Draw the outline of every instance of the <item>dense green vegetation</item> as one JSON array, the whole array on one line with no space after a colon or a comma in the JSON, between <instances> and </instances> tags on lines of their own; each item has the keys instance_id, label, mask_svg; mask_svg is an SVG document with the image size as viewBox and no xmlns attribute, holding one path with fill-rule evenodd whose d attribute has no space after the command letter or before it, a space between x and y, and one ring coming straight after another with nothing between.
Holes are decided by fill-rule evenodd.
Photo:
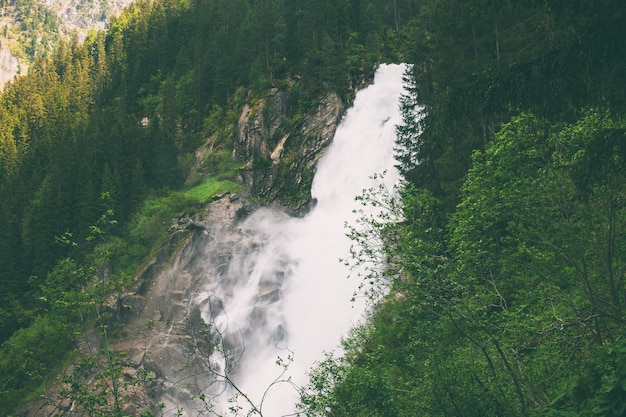
<instances>
[{"instance_id":1,"label":"dense green vegetation","mask_svg":"<svg viewBox=\"0 0 626 417\"><path fill-rule=\"evenodd\" d=\"M269 88L288 89L294 120L325 91L336 90L349 102L357 85L371 77L376 63L382 60L399 60L406 41L403 30L409 17L417 12L417 0L382 1L185 0L140 0L111 22L106 33L91 33L83 43L75 39L60 43L51 55L34 49L29 74L7 85L0 98L0 308L0 414L6 415L61 365L84 330L97 324L104 333L108 320L101 305L109 294L124 290L143 261L169 233L172 219L192 212L215 193L236 189L234 171L242 162L230 160L234 126L244 101L262 97ZM209 138L213 141L201 174L192 171L195 149ZM50 19L34 8L22 19L25 25L45 25ZM45 39L32 40L33 49L47 44Z\"/></svg>"},{"instance_id":2,"label":"dense green vegetation","mask_svg":"<svg viewBox=\"0 0 626 417\"><path fill-rule=\"evenodd\" d=\"M405 124L398 129L398 155L406 183L399 206L371 193L364 197L372 204L390 203L401 221L390 227L374 219L365 219L366 235L355 233L355 265L368 263L381 244L387 269L382 273L372 270L363 284L373 300L381 296L380 288L390 290L375 306L369 324L355 330L344 344L344 355L330 356L315 369L301 405L306 416L622 416L626 411L626 346L624 321L626 261L626 147L626 110L623 98L626 63L625 27L626 7L619 1L440 1L425 2L413 29L414 68L410 77L411 92L404 100Z\"/></svg>"},{"instance_id":3,"label":"dense green vegetation","mask_svg":"<svg viewBox=\"0 0 626 417\"><path fill-rule=\"evenodd\" d=\"M387 200L399 222L387 227L375 219L365 219L366 233L355 233L355 266L383 258L386 270L372 269L362 288L375 302L368 324L356 329L344 344L344 355L329 355L314 371L302 398L303 414L326 416L622 416L626 409L626 344L624 332L626 257L626 102L623 98L626 63L626 7L618 0L463 0L394 0L289 0L139 1L109 25L109 31L61 44L51 57L38 56L28 75L7 86L0 100L0 412L7 415L61 364L84 330L95 325L106 335L105 298L127 287L140 263L168 235L170 218L189 213L216 193L235 188L233 172L241 161L230 161L234 122L244 101L263 96L269 87L289 89L293 119L324 90L335 89L347 100L380 60L401 60L415 64L407 80L411 91L402 104L406 121L398 130L398 163L406 181L400 205ZM209 137L214 141L203 176L190 176L194 150ZM377 205L386 198L375 189L363 199Z\"/></svg>"}]
</instances>

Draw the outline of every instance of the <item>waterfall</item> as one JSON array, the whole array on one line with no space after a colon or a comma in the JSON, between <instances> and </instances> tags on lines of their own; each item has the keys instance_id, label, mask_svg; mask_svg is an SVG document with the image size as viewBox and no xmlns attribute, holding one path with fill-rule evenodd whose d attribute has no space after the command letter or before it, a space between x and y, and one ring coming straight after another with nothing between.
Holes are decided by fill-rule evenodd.
<instances>
[{"instance_id":1,"label":"waterfall","mask_svg":"<svg viewBox=\"0 0 626 417\"><path fill-rule=\"evenodd\" d=\"M234 247L228 265L223 265L219 284L208 287L196 302L200 306L202 319L211 326L213 338L221 341L211 354L211 366L219 373L227 372L233 382L266 417L293 415L299 392L293 387L306 385L306 373L323 354L339 345L342 336L364 315L365 304L350 301L359 284L356 278L348 279L349 271L338 259L349 255L350 242L343 224L356 220L353 210L360 208L355 198L365 188L373 186L371 175L387 171L384 179L390 189L398 180L393 153L396 124L400 123L399 98L403 90L404 65L380 65L372 85L357 93L353 106L348 110L337 130L334 140L320 160L312 187L312 194L317 204L304 218L294 218L276 210L261 209L249 216L239 227L241 241ZM243 407L242 416L250 407L249 402L241 395L237 404ZM225 383L222 398L236 395ZM226 413L232 402L223 401L222 411ZM276 361L289 365L285 371Z\"/></svg>"}]
</instances>

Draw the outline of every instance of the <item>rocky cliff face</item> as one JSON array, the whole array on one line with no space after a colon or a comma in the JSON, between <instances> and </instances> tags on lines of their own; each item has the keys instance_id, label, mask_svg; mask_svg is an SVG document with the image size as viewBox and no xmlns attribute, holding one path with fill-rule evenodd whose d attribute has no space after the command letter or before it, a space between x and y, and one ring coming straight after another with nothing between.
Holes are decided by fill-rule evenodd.
<instances>
[{"instance_id":1,"label":"rocky cliff face","mask_svg":"<svg viewBox=\"0 0 626 417\"><path fill-rule=\"evenodd\" d=\"M80 33L90 29L100 30L104 30L108 19L119 14L124 7L132 2L131 0L40 0L38 1L45 6L56 15L65 32L69 32L76 31Z\"/></svg>"},{"instance_id":2,"label":"rocky cliff face","mask_svg":"<svg viewBox=\"0 0 626 417\"><path fill-rule=\"evenodd\" d=\"M115 331L109 341L109 347L118 364L118 388L123 415L139 415L143 411L150 410L157 416L162 411L173 416L178 408L201 409L205 406L198 396L214 381L207 364L210 354L207 323L202 322L198 305L194 302L206 288L219 282L221 266L227 263L234 241L242 239L236 225L248 210L247 203L235 195L228 194L219 197L194 218L177 219L171 238L138 275L134 290L109 303L110 325ZM102 373L107 371L107 357L99 353L104 347L104 338L95 331L89 331L81 342L81 358L87 361L73 363L64 370L65 375L71 375L73 384L82 384L82 388L98 395L104 391ZM33 417L51 417L56 415L73 416L89 415L88 410L76 400L81 393L72 390L71 383L55 383L50 386L44 395L44 399L28 405L19 415ZM101 397L113 397L110 391Z\"/></svg>"},{"instance_id":3,"label":"rocky cliff face","mask_svg":"<svg viewBox=\"0 0 626 417\"><path fill-rule=\"evenodd\" d=\"M192 218L184 216L173 220L173 232L169 241L164 243L161 250L136 277L133 290L107 303L111 315L109 347L118 361L117 390L121 399L121 408L124 415L139 415L142 410L149 410L155 415L175 415L178 410L208 410L212 394L224 389L223 385L216 385L216 375L231 372L232 363L222 363L212 355L219 349L237 349L234 338L246 336L236 332L229 334L219 333L218 326L211 320L237 279L229 270L235 250L254 250L264 243L251 236L242 224L256 206L243 196L227 194L217 197ZM344 108L339 96L331 92L321 98L312 110L302 115L288 133L285 124L290 120L286 94L274 89L263 99L243 108L238 121L234 157L246 163L239 173L251 196L258 196L275 204L282 203L292 209L302 209L310 193L310 183L316 163L326 146L331 142ZM21 416L40 417L57 415L72 416L87 415L76 399L80 393L72 389L72 380L96 395L113 386L102 383L102 370L107 370L107 358L98 352L105 346L103 336L92 330L86 334L81 345L81 357L89 359L88 365L75 363L64 370L67 382L50 385L42 400L32 403L22 411ZM261 282L253 298L256 302L254 317L263 322L263 309L281 298L281 282ZM282 336L278 330L270 336L279 340Z\"/></svg>"},{"instance_id":4,"label":"rocky cliff face","mask_svg":"<svg viewBox=\"0 0 626 417\"><path fill-rule=\"evenodd\" d=\"M119 317L124 324L110 348L117 352L126 352L127 368L146 376L134 390L122 394L124 413L134 415L140 410L149 409L156 413L161 403L169 413L177 409L198 410L207 406L200 398L201 394L210 395L208 389L215 381L210 362L211 351L215 346L211 341L210 323L204 322L201 316L199 300L220 283L223 266L228 264L235 243L242 239L241 231L236 226L249 210L248 203L234 195L225 195L206 207L200 216L193 220L192 234L179 229L166 249L140 275L136 292L128 295L123 302L128 308ZM179 244L177 235L186 235Z\"/></svg>"},{"instance_id":5,"label":"rocky cliff face","mask_svg":"<svg viewBox=\"0 0 626 417\"><path fill-rule=\"evenodd\" d=\"M10 81L18 74L26 72L28 67L25 63L21 63L12 53L9 47L3 44L0 48L0 90L6 82Z\"/></svg>"},{"instance_id":6,"label":"rocky cliff face","mask_svg":"<svg viewBox=\"0 0 626 417\"><path fill-rule=\"evenodd\" d=\"M294 122L288 115L291 111L288 107L288 92L275 89L255 105L245 105L238 121L238 132L235 145L235 158L245 162L245 169L240 170L239 174L242 181L253 194L268 202L280 200L282 204L298 208L310 199L310 188L315 166L323 150L331 141L340 118L345 108L339 96L334 92L326 94L318 100L317 106ZM285 129L285 124L294 123L293 129Z\"/></svg>"}]
</instances>

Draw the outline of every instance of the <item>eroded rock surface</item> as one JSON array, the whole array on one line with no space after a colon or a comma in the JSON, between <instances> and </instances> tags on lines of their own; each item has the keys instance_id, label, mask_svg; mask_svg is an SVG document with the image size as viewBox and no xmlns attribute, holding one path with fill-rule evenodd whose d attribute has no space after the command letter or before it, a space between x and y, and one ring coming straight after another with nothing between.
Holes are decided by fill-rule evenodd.
<instances>
[{"instance_id":1,"label":"eroded rock surface","mask_svg":"<svg viewBox=\"0 0 626 417\"><path fill-rule=\"evenodd\" d=\"M119 394L123 415L137 415L148 409L155 415L174 415L178 409L199 410L207 405L198 397L216 380L207 365L212 344L207 323L202 319L196 302L200 292L206 292L207 286L218 285L224 265L228 263L235 242L241 239L241 232L237 227L243 215L250 210L246 201L232 194L226 194L210 204L193 219L187 218L178 225L169 242L139 274L133 291L110 303L111 319L110 349L119 361ZM65 416L85 416L85 410L66 390L72 388L67 384L57 384L49 387L43 398L28 405L20 415L31 417L55 416L60 412ZM106 370L107 363L99 352L104 347L102 335L93 329L85 335L80 347L82 358L92 358L100 364L78 369L76 364L69 365L64 372L67 376L80 372L75 380L94 393L99 393L98 384L102 384L98 368ZM111 393L101 395L111 400Z\"/></svg>"},{"instance_id":2,"label":"eroded rock surface","mask_svg":"<svg viewBox=\"0 0 626 417\"><path fill-rule=\"evenodd\" d=\"M289 204L296 208L310 199L310 188L316 164L324 148L330 144L338 124L345 109L340 97L335 93L328 93L321 98L315 108L298 119L291 133L284 128L289 111L287 104L288 92L275 89L255 106L245 105L238 122L238 133L235 146L235 158L245 162L245 169L240 170L241 179L252 193L270 202L280 199L285 204Z\"/></svg>"}]
</instances>

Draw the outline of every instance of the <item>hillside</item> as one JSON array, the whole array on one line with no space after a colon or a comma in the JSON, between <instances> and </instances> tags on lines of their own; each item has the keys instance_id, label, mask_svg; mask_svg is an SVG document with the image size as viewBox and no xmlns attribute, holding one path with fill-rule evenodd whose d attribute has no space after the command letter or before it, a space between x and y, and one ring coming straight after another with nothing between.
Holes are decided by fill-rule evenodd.
<instances>
[{"instance_id":1,"label":"hillside","mask_svg":"<svg viewBox=\"0 0 626 417\"><path fill-rule=\"evenodd\" d=\"M299 211L309 202L314 156L321 148L299 133L309 111L343 107L351 102L356 87L368 83L379 60L398 60L404 50L401 33L394 31L394 9L387 2L372 0L356 6L346 2L257 2L207 1L193 2L166 0L134 2L103 32L90 32L82 43L76 38L59 42L53 52L34 61L28 75L8 84L0 98L0 237L0 311L1 367L3 376L2 409L4 414L33 394L69 358L88 328L102 322L100 314L90 308L127 291L142 268L169 238L173 218L193 217L218 192L244 189L257 204L279 202ZM238 143L240 115L250 120L250 142ZM287 135L294 138L285 144L280 160L270 153ZM313 126L317 131L332 131L333 123ZM407 15L417 12L414 2L406 2ZM278 118L272 109L282 111Z\"/></svg>"},{"instance_id":2,"label":"hillside","mask_svg":"<svg viewBox=\"0 0 626 417\"><path fill-rule=\"evenodd\" d=\"M626 50L624 20L626 8L620 1L517 1L432 1L423 11L413 33L413 73L408 82L412 92L403 102L405 122L398 130L398 158L406 181L401 206L374 192L364 196L370 204L396 207L396 217L404 220L391 229L377 219L365 218L366 234L352 229L356 252L351 265L367 265L382 245L385 268L372 267L364 282L364 295L378 301L368 324L357 328L344 343L344 354L330 355L313 371L311 384L303 396L304 416L622 416L626 412L624 326L626 255L626 210L621 202L626 192L626 110L623 99Z\"/></svg>"},{"instance_id":3,"label":"hillside","mask_svg":"<svg viewBox=\"0 0 626 417\"><path fill-rule=\"evenodd\" d=\"M216 194L239 208L232 215L246 217L253 206L277 204L299 213L309 206L313 164L323 141L310 146L302 129L308 120L334 119L352 101L356 90L369 82L378 62L405 62L414 65L406 78L409 94L402 99L403 123L398 128L396 153L403 181L398 202L377 188L363 194L363 205L390 207L397 222L391 225L373 216L362 218L363 229L348 229L354 244L349 266L372 266L361 276L363 294L372 304L371 316L344 341L343 354L330 354L311 372L311 385L302 388L300 409L306 416L621 416L625 414L626 208L626 102L623 98L626 76L626 8L622 1L356 0L261 0L253 2L226 0L133 2L105 31L58 42L58 48L30 64L28 75L8 84L0 97L0 357L0 413L8 414L54 385L59 369L75 369L64 377L63 405L76 400L93 415L122 415L118 381L154 380L152 373L127 368L127 352L110 349L123 313L130 311L141 275L154 273L154 259L167 266L180 244L203 227L203 214ZM31 25L53 26L52 12L42 11ZM101 341L101 353L84 355L85 341ZM98 386L90 385L89 371L103 364ZM309 124L315 132L335 124L329 121ZM181 292L164 292L163 297L181 303ZM164 327L147 319L146 330ZM30 50L49 43L40 38ZM146 301L157 312L159 300Z\"/></svg>"},{"instance_id":4,"label":"hillside","mask_svg":"<svg viewBox=\"0 0 626 417\"><path fill-rule=\"evenodd\" d=\"M131 1L125 0L96 1L88 0L52 0L46 1L30 0L3 1L0 18L0 87L19 74L24 75L35 58L49 55L60 41L74 35L83 40L88 30L104 30L108 20L118 14Z\"/></svg>"}]
</instances>

